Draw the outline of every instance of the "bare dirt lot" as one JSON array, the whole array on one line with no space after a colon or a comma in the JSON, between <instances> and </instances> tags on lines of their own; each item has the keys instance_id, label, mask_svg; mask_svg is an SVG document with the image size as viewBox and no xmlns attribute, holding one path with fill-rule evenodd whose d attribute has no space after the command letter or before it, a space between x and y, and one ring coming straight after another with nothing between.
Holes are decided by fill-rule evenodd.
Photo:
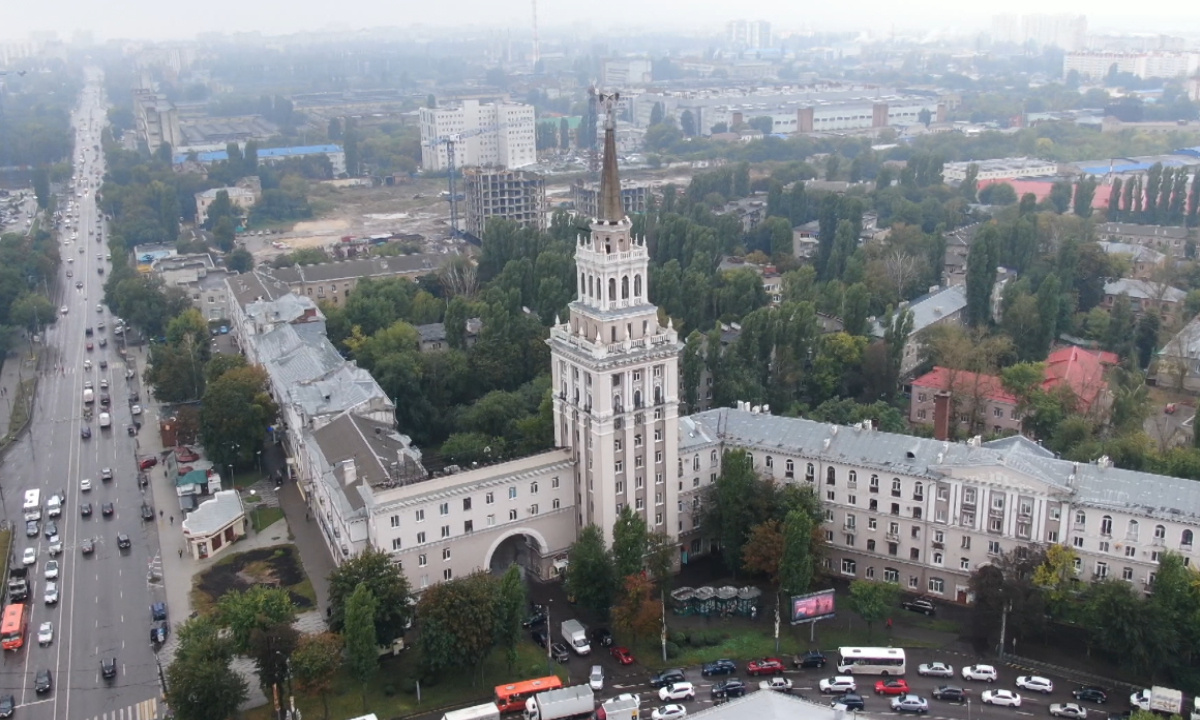
<instances>
[{"instance_id":1,"label":"bare dirt lot","mask_svg":"<svg viewBox=\"0 0 1200 720\"><path fill-rule=\"evenodd\" d=\"M287 590L299 612L310 609L315 606L315 593L301 565L295 545L281 545L237 553L221 560L195 579L193 592L194 604L197 608L214 606L221 596L232 591L243 591L255 585L267 585Z\"/></svg>"}]
</instances>

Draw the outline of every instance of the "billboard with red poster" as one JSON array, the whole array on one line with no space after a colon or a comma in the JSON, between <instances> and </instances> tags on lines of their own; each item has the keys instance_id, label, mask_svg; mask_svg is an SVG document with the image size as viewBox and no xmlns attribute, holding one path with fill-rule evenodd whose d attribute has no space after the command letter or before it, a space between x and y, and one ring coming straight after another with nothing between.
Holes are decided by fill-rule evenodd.
<instances>
[{"instance_id":1,"label":"billboard with red poster","mask_svg":"<svg viewBox=\"0 0 1200 720\"><path fill-rule=\"evenodd\" d=\"M829 589L791 598L791 624L800 624L835 617L835 610L834 589Z\"/></svg>"}]
</instances>

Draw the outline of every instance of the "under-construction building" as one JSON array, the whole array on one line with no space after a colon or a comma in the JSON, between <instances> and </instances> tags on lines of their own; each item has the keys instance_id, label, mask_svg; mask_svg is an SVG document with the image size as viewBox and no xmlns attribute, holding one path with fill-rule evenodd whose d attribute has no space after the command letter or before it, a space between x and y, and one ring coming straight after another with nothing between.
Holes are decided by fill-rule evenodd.
<instances>
[{"instance_id":1,"label":"under-construction building","mask_svg":"<svg viewBox=\"0 0 1200 720\"><path fill-rule=\"evenodd\" d=\"M599 211L599 198L600 184L577 181L571 185L571 197L574 204L575 211L585 217L592 218L598 217ZM631 216L645 213L648 193L648 188L645 184L622 180L620 194L623 207L626 214Z\"/></svg>"},{"instance_id":2,"label":"under-construction building","mask_svg":"<svg viewBox=\"0 0 1200 720\"><path fill-rule=\"evenodd\" d=\"M462 170L466 208L465 232L482 240L488 218L505 218L523 226L544 230L547 226L545 183L542 175L529 171L509 170L481 167L471 167Z\"/></svg>"}]
</instances>

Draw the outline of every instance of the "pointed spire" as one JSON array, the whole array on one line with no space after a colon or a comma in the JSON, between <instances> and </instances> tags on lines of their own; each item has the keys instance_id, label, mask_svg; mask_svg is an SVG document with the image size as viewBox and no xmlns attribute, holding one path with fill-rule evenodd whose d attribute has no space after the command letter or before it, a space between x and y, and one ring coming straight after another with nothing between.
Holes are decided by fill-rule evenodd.
<instances>
[{"instance_id":1,"label":"pointed spire","mask_svg":"<svg viewBox=\"0 0 1200 720\"><path fill-rule=\"evenodd\" d=\"M599 209L599 220L612 222L616 222L625 218L618 172L615 138L615 106L620 94L602 95L601 97L606 113Z\"/></svg>"}]
</instances>

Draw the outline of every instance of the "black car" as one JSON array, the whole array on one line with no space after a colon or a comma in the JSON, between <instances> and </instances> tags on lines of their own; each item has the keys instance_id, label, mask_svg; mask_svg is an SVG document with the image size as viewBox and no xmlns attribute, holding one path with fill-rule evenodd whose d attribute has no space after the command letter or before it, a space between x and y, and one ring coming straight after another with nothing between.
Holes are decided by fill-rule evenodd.
<instances>
[{"instance_id":1,"label":"black car","mask_svg":"<svg viewBox=\"0 0 1200 720\"><path fill-rule=\"evenodd\" d=\"M111 401L110 397L108 393L102 393L100 397L100 404L106 407L110 405Z\"/></svg>"},{"instance_id":2,"label":"black car","mask_svg":"<svg viewBox=\"0 0 1200 720\"><path fill-rule=\"evenodd\" d=\"M1107 692L1105 689L1093 686L1087 686L1073 690L1072 694L1078 701L1102 704L1107 701Z\"/></svg>"},{"instance_id":3,"label":"black car","mask_svg":"<svg viewBox=\"0 0 1200 720\"><path fill-rule=\"evenodd\" d=\"M131 548L131 541L128 535L121 533L117 533L117 543L119 549L127 549Z\"/></svg>"},{"instance_id":4,"label":"black car","mask_svg":"<svg viewBox=\"0 0 1200 720\"><path fill-rule=\"evenodd\" d=\"M44 531L45 537L48 539L53 536L58 534L58 529L57 524L53 521L49 521L46 525Z\"/></svg>"},{"instance_id":5,"label":"black car","mask_svg":"<svg viewBox=\"0 0 1200 720\"><path fill-rule=\"evenodd\" d=\"M714 685L711 690L712 696L716 698L724 698L741 697L746 693L747 688L744 682L737 678L729 678Z\"/></svg>"},{"instance_id":6,"label":"black car","mask_svg":"<svg viewBox=\"0 0 1200 720\"><path fill-rule=\"evenodd\" d=\"M85 328L85 335L89 337L93 335L93 329L90 325Z\"/></svg>"},{"instance_id":7,"label":"black car","mask_svg":"<svg viewBox=\"0 0 1200 720\"><path fill-rule=\"evenodd\" d=\"M910 611L922 613L927 616L931 616L935 614L935 607L931 599L921 597L906 600L901 603L902 608Z\"/></svg>"},{"instance_id":8,"label":"black car","mask_svg":"<svg viewBox=\"0 0 1200 720\"><path fill-rule=\"evenodd\" d=\"M567 663L570 658L570 653L568 647L563 643L554 643L551 645L550 654L554 660L560 663Z\"/></svg>"},{"instance_id":9,"label":"black car","mask_svg":"<svg viewBox=\"0 0 1200 720\"><path fill-rule=\"evenodd\" d=\"M857 693L845 693L833 699L831 705L842 705L851 710L865 710L865 702L863 697Z\"/></svg>"},{"instance_id":10,"label":"black car","mask_svg":"<svg viewBox=\"0 0 1200 720\"><path fill-rule=\"evenodd\" d=\"M682 670L677 668L666 669L656 674L650 678L650 683L653 687L658 688L677 682L685 682L686 678Z\"/></svg>"},{"instance_id":11,"label":"black car","mask_svg":"<svg viewBox=\"0 0 1200 720\"><path fill-rule=\"evenodd\" d=\"M89 426L83 426L81 429L81 437L84 439L90 439L92 436L92 432Z\"/></svg>"},{"instance_id":12,"label":"black car","mask_svg":"<svg viewBox=\"0 0 1200 720\"><path fill-rule=\"evenodd\" d=\"M92 515L93 510L92 506L90 502L86 502L81 504L81 516L88 517Z\"/></svg>"},{"instance_id":13,"label":"black car","mask_svg":"<svg viewBox=\"0 0 1200 720\"><path fill-rule=\"evenodd\" d=\"M540 610L533 613L522 622L522 626L526 628L533 628L545 625L546 621L546 616L544 612Z\"/></svg>"},{"instance_id":14,"label":"black car","mask_svg":"<svg viewBox=\"0 0 1200 720\"><path fill-rule=\"evenodd\" d=\"M0 696L0 718L7 718L12 716L15 710L15 697L11 694Z\"/></svg>"},{"instance_id":15,"label":"black car","mask_svg":"<svg viewBox=\"0 0 1200 720\"><path fill-rule=\"evenodd\" d=\"M116 659L114 657L110 659L101 659L101 666L102 676L106 679L110 680L116 677L117 672Z\"/></svg>"},{"instance_id":16,"label":"black car","mask_svg":"<svg viewBox=\"0 0 1200 720\"><path fill-rule=\"evenodd\" d=\"M589 629L588 634L591 644L601 647L609 647L613 645L613 638L611 633L608 629L601 627Z\"/></svg>"},{"instance_id":17,"label":"black car","mask_svg":"<svg viewBox=\"0 0 1200 720\"><path fill-rule=\"evenodd\" d=\"M797 668L821 668L825 667L827 660L823 653L814 650L806 652L802 655L797 655L793 660L793 666Z\"/></svg>"},{"instance_id":18,"label":"black car","mask_svg":"<svg viewBox=\"0 0 1200 720\"><path fill-rule=\"evenodd\" d=\"M544 648L547 646L548 638L546 630L543 628L536 628L531 631L531 638L534 644L540 647Z\"/></svg>"},{"instance_id":19,"label":"black car","mask_svg":"<svg viewBox=\"0 0 1200 720\"><path fill-rule=\"evenodd\" d=\"M724 675L728 675L737 671L737 663L729 659L719 659L702 665L702 676Z\"/></svg>"},{"instance_id":20,"label":"black car","mask_svg":"<svg viewBox=\"0 0 1200 720\"><path fill-rule=\"evenodd\" d=\"M107 517L114 515L114 504L111 502L106 502L102 504L102 515Z\"/></svg>"},{"instance_id":21,"label":"black car","mask_svg":"<svg viewBox=\"0 0 1200 720\"><path fill-rule=\"evenodd\" d=\"M966 696L964 690L960 687L949 685L945 685L936 687L931 693L933 698L949 702L962 703L966 703Z\"/></svg>"},{"instance_id":22,"label":"black car","mask_svg":"<svg viewBox=\"0 0 1200 720\"><path fill-rule=\"evenodd\" d=\"M35 676L35 692L38 694L49 692L52 688L52 677L50 669L42 669L37 672Z\"/></svg>"},{"instance_id":23,"label":"black car","mask_svg":"<svg viewBox=\"0 0 1200 720\"><path fill-rule=\"evenodd\" d=\"M153 621L167 621L167 607L165 603L161 602L158 602L150 605L150 610Z\"/></svg>"},{"instance_id":24,"label":"black car","mask_svg":"<svg viewBox=\"0 0 1200 720\"><path fill-rule=\"evenodd\" d=\"M140 510L142 519L145 521L153 520L154 516L154 512L152 507L147 504L143 503Z\"/></svg>"},{"instance_id":25,"label":"black car","mask_svg":"<svg viewBox=\"0 0 1200 720\"><path fill-rule=\"evenodd\" d=\"M160 645L165 642L167 635L167 624L161 621L152 624L150 631L150 640L152 645Z\"/></svg>"}]
</instances>

